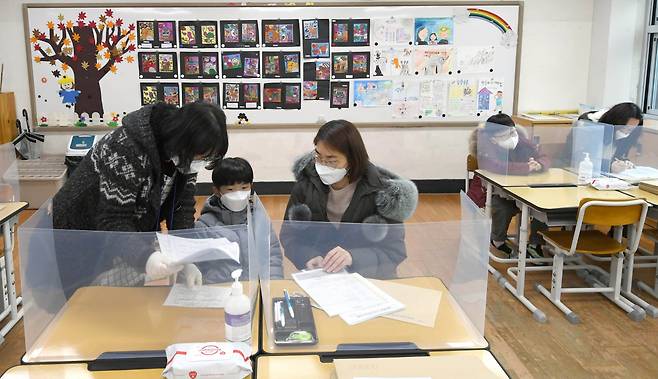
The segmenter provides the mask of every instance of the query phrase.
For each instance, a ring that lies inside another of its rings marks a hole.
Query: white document
[[[174,284],[164,303],[164,306],[194,308],[223,308],[227,299],[231,291],[231,287],[211,286],[198,286],[193,288],[189,288],[183,284]]]
[[[623,172],[616,174],[611,173],[610,176],[611,176],[634,183],[645,180],[649,180],[658,179],[658,170],[652,167],[644,166],[636,166],[635,168],[631,169],[624,170]]]
[[[161,252],[170,258],[174,264],[184,264],[225,259],[231,259],[239,264],[239,244],[236,242],[231,242],[225,238],[205,238],[201,239],[187,238],[158,233],[157,236]]]
[[[329,274],[320,269],[297,273],[292,275],[296,283],[331,317],[338,315],[349,325],[354,325],[368,320],[404,309],[404,305],[382,291],[359,274],[355,273],[341,273]]]

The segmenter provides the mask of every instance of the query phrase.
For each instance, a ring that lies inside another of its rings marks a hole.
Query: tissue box
[[[251,353],[250,348],[247,344],[241,343],[215,342],[205,343],[186,343],[170,345],[166,350],[167,364],[162,376],[169,379],[241,379],[252,373],[250,357]]]

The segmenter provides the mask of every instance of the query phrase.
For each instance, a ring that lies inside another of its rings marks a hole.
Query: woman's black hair
[[[322,141],[334,149],[340,152],[347,157],[349,168],[348,175],[350,182],[354,182],[366,174],[369,161],[369,157],[361,136],[358,130],[351,122],[344,120],[334,120],[326,123],[318,130],[313,142],[315,146]]]
[[[225,114],[218,106],[201,102],[195,102],[179,108],[165,103],[159,103],[153,106],[150,120],[160,152],[167,158],[179,157],[181,167],[188,167],[195,157],[202,156],[204,160],[217,161],[225,155],[228,148],[228,139]]]
[[[236,157],[234,158],[226,158],[220,161],[213,170],[212,175],[212,179],[213,185],[217,188],[226,185],[231,185],[239,183],[244,183],[253,184],[253,170],[249,162],[242,158]]]
[[[631,102],[626,102],[617,104],[604,113],[598,121],[600,123],[618,126],[623,125],[627,125],[628,121],[632,118],[640,120],[640,126],[643,122],[643,115],[641,109],[635,104]]]

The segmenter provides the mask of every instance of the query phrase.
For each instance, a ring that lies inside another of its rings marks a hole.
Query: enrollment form
[[[189,288],[184,284],[177,284],[172,285],[171,290],[164,303],[163,306],[194,308],[223,308],[228,297],[230,295],[231,287],[213,286],[206,285]]]
[[[404,309],[404,305],[375,286],[359,274],[343,272],[330,274],[325,272],[321,269],[316,269],[292,274],[293,280],[331,317],[338,315],[349,325],[353,325],[381,316],[396,312]]]
[[[203,238],[199,239],[191,238],[185,238],[161,233],[157,233],[157,237],[161,252],[171,258],[173,264],[185,264],[216,260],[229,259],[239,263],[239,244],[236,242],[231,242],[225,238]]]

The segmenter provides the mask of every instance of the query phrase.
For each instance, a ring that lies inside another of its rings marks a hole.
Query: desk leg
[[[5,260],[6,271],[5,271],[8,290],[8,294],[10,311],[10,321],[2,328],[1,333],[4,337],[18,321],[22,316],[22,310],[18,313],[18,303],[16,294],[13,259],[13,236],[12,231],[13,227],[17,222],[17,217],[16,217],[4,223],[2,227],[3,228]]]
[[[655,242],[653,254],[656,259],[656,264],[652,267],[655,269],[654,274],[654,286],[653,288],[649,285],[641,281],[637,282],[638,287],[651,295],[655,298],[658,298],[658,241]]]
[[[489,218],[491,218],[491,197],[493,194],[493,185],[490,184],[492,183],[487,182],[487,197],[484,204],[484,215],[488,217]]]

